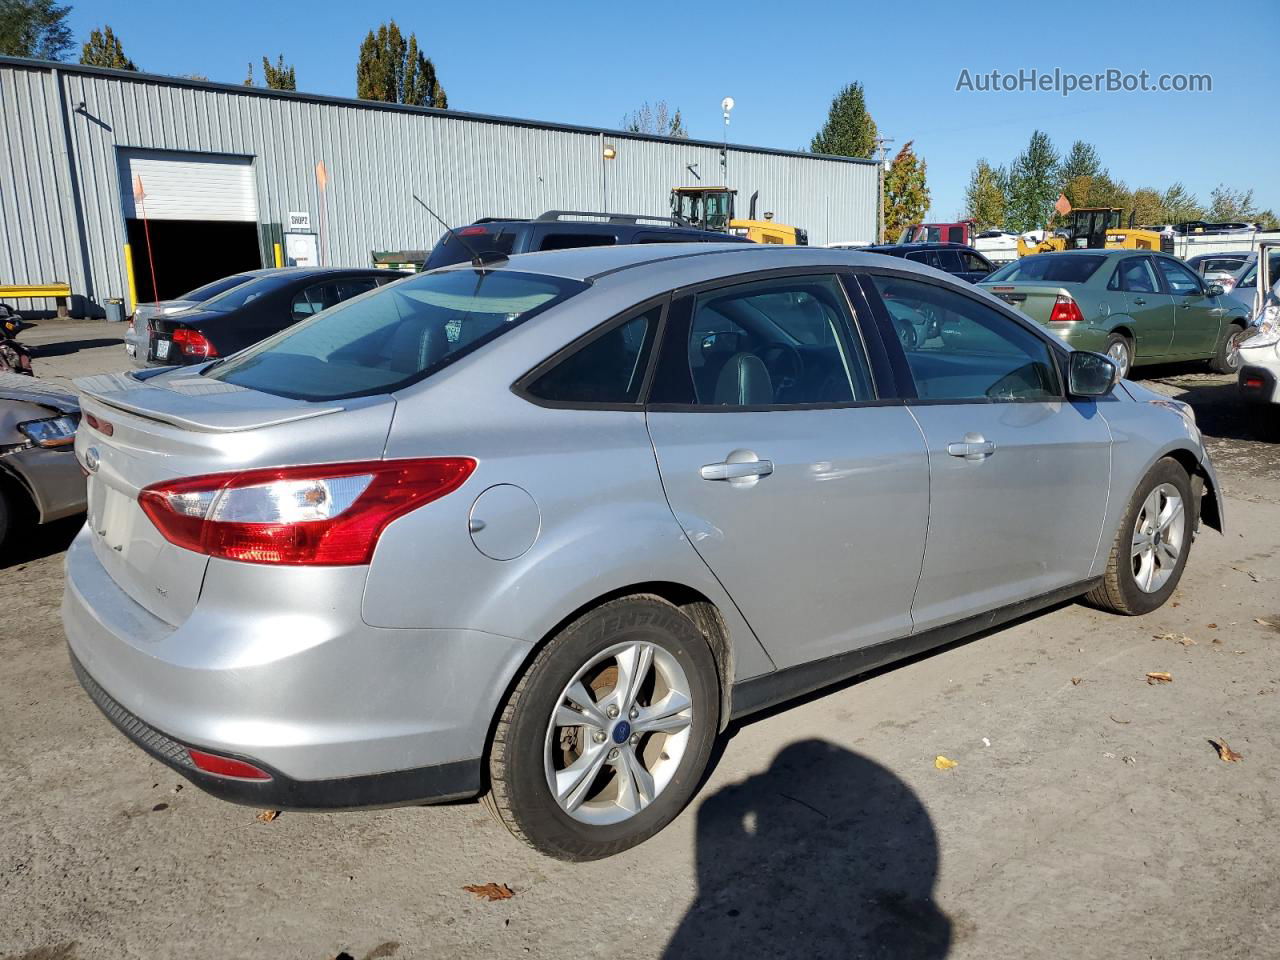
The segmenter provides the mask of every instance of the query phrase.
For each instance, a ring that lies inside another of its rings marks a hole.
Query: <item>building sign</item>
[[[285,265],[312,267],[319,266],[317,235],[313,233],[298,233],[284,233],[285,257]]]
[[[309,212],[305,211],[299,211],[297,212],[289,212],[287,229],[291,231],[307,231],[311,230],[311,220]]]

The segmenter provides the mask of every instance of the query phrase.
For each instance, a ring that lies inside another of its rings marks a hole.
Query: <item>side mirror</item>
[[[1074,351],[1069,355],[1068,388],[1070,395],[1078,397],[1101,397],[1109,394],[1119,379],[1119,367],[1104,355],[1086,351]]]
[[[1225,291],[1222,285],[1218,283],[1211,283],[1207,285],[1206,295],[1212,297],[1217,297],[1225,295]]]

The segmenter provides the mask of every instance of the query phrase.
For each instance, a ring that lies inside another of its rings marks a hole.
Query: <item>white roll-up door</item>
[[[256,186],[251,158],[193,153],[167,153],[122,150],[119,157],[123,205],[126,218],[141,218],[145,206],[145,216],[151,220],[257,221]],[[134,198],[139,180],[144,194],[140,203]]]

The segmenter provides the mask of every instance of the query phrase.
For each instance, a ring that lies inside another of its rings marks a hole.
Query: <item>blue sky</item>
[[[1036,126],[1047,131],[1062,151],[1077,137],[1094,142],[1111,174],[1133,187],[1182,182],[1205,202],[1215,184],[1254,189],[1259,205],[1280,212],[1273,78],[1263,79],[1280,33],[1280,2],[1243,0],[1218,8],[1200,2],[1145,4],[1077,0],[1067,5],[1012,4],[801,2],[669,3],[491,2],[399,3],[273,0],[175,3],[169,0],[70,0],[77,42],[95,26],[109,22],[141,69],[163,73],[200,73],[218,81],[241,82],[251,61],[279,53],[296,66],[299,90],[352,97],[358,45],[370,28],[393,16],[406,32],[414,31],[435,63],[454,109],[615,128],[626,111],[658,98],[680,108],[693,136],[719,140],[722,130],[719,103],[726,94],[735,97],[731,141],[789,149],[804,147],[824,120],[833,93],[846,81],[861,81],[882,135],[895,138],[894,150],[910,139],[927,162],[934,218],[950,219],[959,212],[969,172],[978,157],[1004,164],[1019,152]],[[1002,93],[956,92],[961,69],[976,73],[1056,68],[1083,73],[1108,70],[1211,74],[1210,93]]]

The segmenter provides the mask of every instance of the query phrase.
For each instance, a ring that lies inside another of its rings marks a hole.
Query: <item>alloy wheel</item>
[[[1132,539],[1131,554],[1132,572],[1138,588],[1146,593],[1154,593],[1163,588],[1175,571],[1183,549],[1186,530],[1186,513],[1181,495],[1173,484],[1162,483],[1151,491],[1145,499],[1136,519]]]
[[[1129,371],[1130,357],[1128,345],[1124,340],[1117,340],[1108,346],[1106,354],[1117,366],[1120,378],[1126,378]]]
[[[673,654],[654,643],[639,641],[615,645],[598,654],[578,670],[562,692],[549,720],[544,744],[544,763],[548,787],[560,808],[573,819],[596,826],[623,822],[647,808],[668,786],[688,747],[693,719],[693,704],[689,679]]]

